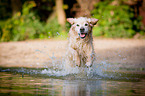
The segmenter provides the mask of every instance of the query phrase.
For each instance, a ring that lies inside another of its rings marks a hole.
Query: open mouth
[[[78,33],[78,34],[82,40],[83,39],[87,36],[87,33]]]

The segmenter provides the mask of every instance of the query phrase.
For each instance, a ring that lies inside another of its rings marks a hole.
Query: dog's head
[[[81,39],[84,39],[89,33],[90,35],[91,30],[92,32],[92,28],[98,21],[98,19],[92,18],[81,17],[79,18],[67,18],[67,20],[72,26],[74,31],[77,32],[77,33]]]

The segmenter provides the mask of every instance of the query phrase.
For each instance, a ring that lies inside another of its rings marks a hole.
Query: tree
[[[65,25],[66,17],[63,7],[63,0],[56,0],[56,6],[57,18],[59,23],[63,28]]]
[[[139,9],[140,16],[144,17],[143,18],[142,21],[145,26],[145,0],[143,0],[142,3],[142,5]]]
[[[94,4],[95,4],[101,0],[77,0],[78,4],[79,2],[80,8],[79,16],[85,16],[90,17],[91,15],[90,11],[93,10],[94,6]]]
[[[11,0],[12,13],[13,17],[17,12],[21,12],[22,6],[21,0]]]

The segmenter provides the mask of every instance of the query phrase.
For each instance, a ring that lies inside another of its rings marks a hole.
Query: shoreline
[[[57,58],[56,60],[58,60],[58,58],[62,58],[64,55],[65,57],[65,51],[67,43],[67,40],[58,40],[52,39],[50,40],[36,40],[12,42],[1,42],[0,45],[0,67],[19,67],[38,68],[44,68],[44,66],[51,66],[52,59],[50,58],[53,57]],[[143,39],[98,39],[94,38],[93,43],[94,43],[94,47],[96,54],[97,63],[99,64],[104,61],[107,63],[116,65],[123,68],[144,68],[145,70],[145,40]]]

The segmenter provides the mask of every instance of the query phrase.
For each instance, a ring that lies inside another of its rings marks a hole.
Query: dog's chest
[[[84,56],[87,52],[87,51],[91,50],[92,46],[92,43],[90,42],[85,42],[82,40],[73,40],[75,41],[71,42],[71,47],[75,50],[80,54],[84,54]]]

